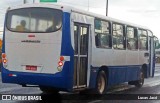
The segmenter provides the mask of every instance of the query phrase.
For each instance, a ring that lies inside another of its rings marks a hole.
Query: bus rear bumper
[[[32,73],[20,72],[16,72],[7,70],[3,68],[2,71],[2,82],[5,83],[11,83],[23,85],[36,85],[50,87],[56,88],[63,91],[71,91],[71,83],[69,83],[69,80],[72,80],[68,78],[70,77],[67,77],[61,76],[61,73],[53,74]]]

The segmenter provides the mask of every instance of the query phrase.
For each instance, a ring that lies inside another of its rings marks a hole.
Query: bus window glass
[[[95,39],[96,47],[101,48],[107,48],[111,47],[110,31],[110,27],[109,22],[97,19],[95,19]]]
[[[124,37],[123,30],[123,28],[124,30],[123,25],[117,24],[113,24],[113,48],[116,49],[124,49],[124,38],[123,40]]]
[[[74,50],[75,48],[74,52],[76,56],[78,53],[78,41],[77,43],[78,39],[78,28],[75,24],[74,29]]]
[[[159,41],[157,37],[154,37],[154,43],[155,49],[159,49],[160,47]]]
[[[147,35],[147,31],[143,30],[138,30],[139,38],[139,49],[142,50],[147,50],[148,48]]]
[[[80,40],[80,54],[83,55],[87,55],[88,47],[86,44],[87,44],[88,40],[88,28],[86,27],[81,27],[81,32],[80,37],[81,35]]]
[[[127,27],[127,49],[132,50],[138,49],[138,44],[137,46],[138,42],[137,44],[138,41],[137,38],[137,34],[134,28],[132,27]]]
[[[25,8],[21,9],[18,9],[9,11],[7,14],[7,28],[12,31],[17,32],[52,32],[56,31],[61,28],[62,22],[62,11],[54,9],[40,8]]]

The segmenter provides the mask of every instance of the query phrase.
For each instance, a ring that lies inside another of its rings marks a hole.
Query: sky
[[[160,25],[159,27],[160,21],[160,0],[108,0],[108,16],[114,18],[125,21],[140,25],[148,27],[154,34],[155,35],[160,39]],[[106,15],[106,0],[58,0],[57,4],[62,4],[69,5],[88,11],[96,13],[102,15]],[[23,0],[0,0],[0,30],[2,30],[4,23],[4,17],[6,9],[10,6],[14,6],[23,4]],[[34,2],[31,0],[26,1],[29,3],[30,3]],[[35,3],[39,3],[39,0],[35,0]]]

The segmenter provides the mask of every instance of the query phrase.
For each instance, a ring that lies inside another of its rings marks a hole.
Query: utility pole
[[[108,0],[106,2],[106,16],[108,16]]]
[[[26,4],[27,2],[27,0],[23,0],[23,3]]]
[[[35,0],[33,0],[33,3],[35,3]]]
[[[89,0],[88,1],[88,12],[89,10]]]

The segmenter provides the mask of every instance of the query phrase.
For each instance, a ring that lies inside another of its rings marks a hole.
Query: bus
[[[68,6],[52,4],[26,4],[21,6],[8,8],[6,15],[4,28],[2,52],[2,59],[3,63],[2,68],[2,83],[12,83],[21,85],[24,87],[32,85],[38,86],[43,92],[57,92],[61,91],[74,92],[80,92],[88,90],[91,90],[98,94],[104,94],[111,87],[118,84],[126,82],[131,85],[134,85],[139,88],[143,86],[145,78],[153,77],[154,71],[154,60],[155,56],[154,37],[152,31],[145,27],[108,17],[81,10]]]

